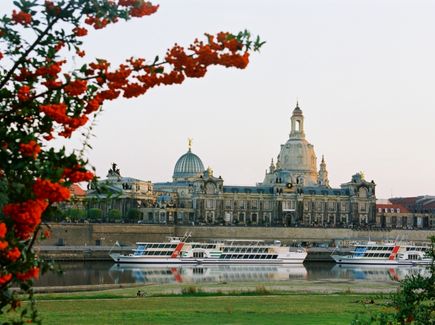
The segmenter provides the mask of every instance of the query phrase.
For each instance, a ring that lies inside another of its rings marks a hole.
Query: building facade
[[[192,152],[190,141],[188,151],[179,158],[175,165],[172,181],[153,184],[135,179],[122,177],[115,164],[109,172],[107,179],[99,182],[99,186],[104,185],[110,194],[99,192],[91,188],[88,192],[88,197],[98,203],[98,207],[108,214],[110,209],[120,209],[124,215],[127,210],[132,208],[140,210],[142,222],[168,224],[213,225],[238,225],[337,227],[364,227],[376,224],[376,211],[375,182],[367,181],[362,173],[357,173],[351,177],[350,181],[336,188],[330,187],[326,163],[323,156],[317,171],[317,159],[313,145],[307,141],[304,128],[304,115],[298,104],[291,116],[289,137],[281,147],[275,163],[273,159],[265,174],[263,181],[253,186],[226,186],[221,176],[216,177],[211,168],[205,169],[201,159]]]

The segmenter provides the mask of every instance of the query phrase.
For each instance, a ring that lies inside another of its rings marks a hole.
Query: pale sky
[[[100,31],[92,31],[85,41],[85,49],[90,59],[94,57],[106,58],[116,64],[133,55],[152,59],[157,55],[163,56],[167,48],[176,43],[186,45],[204,33],[237,32],[246,28],[267,42],[260,53],[251,56],[251,62],[246,70],[212,67],[205,78],[189,80],[182,85],[156,88],[139,98],[131,100],[117,100],[106,105],[99,117],[92,141],[93,150],[88,153],[91,164],[97,168],[97,175],[104,177],[112,162],[117,162],[123,175],[156,182],[170,181],[176,160],[187,151],[187,138],[193,137],[193,150],[202,160],[206,168],[211,165],[216,176],[221,175],[227,185],[253,185],[262,180],[272,157],[275,161],[281,145],[287,141],[290,130],[290,116],[297,99],[304,113],[306,139],[313,144],[319,161],[325,155],[331,186],[336,187],[350,180],[354,173],[364,170],[367,179],[376,181],[378,199],[393,196],[435,195],[435,151],[433,145],[435,138],[435,1],[303,0],[293,1],[221,0],[217,1],[191,0],[175,1],[153,1],[161,7],[155,15],[117,24]]]

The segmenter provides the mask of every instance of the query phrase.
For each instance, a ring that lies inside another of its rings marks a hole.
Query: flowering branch
[[[155,14],[159,6],[143,0],[62,0],[56,1],[16,0],[17,10],[0,18],[0,189],[0,301],[0,315],[9,307],[13,309],[19,308],[19,299],[11,289],[14,283],[31,296],[32,281],[48,268],[33,250],[33,244],[49,235],[42,231],[41,224],[46,216],[53,212],[59,203],[69,200],[71,194],[69,188],[74,183],[94,180],[94,174],[86,168],[87,161],[83,156],[83,152],[67,154],[65,148],[56,149],[45,146],[50,141],[59,137],[69,138],[77,130],[88,123],[90,115],[98,113],[105,102],[121,97],[128,98],[139,97],[156,86],[181,84],[186,78],[202,78],[207,72],[209,67],[215,65],[243,69],[248,65],[251,52],[259,50],[264,43],[258,38],[252,39],[250,33],[246,31],[235,34],[221,32],[216,35],[205,34],[205,40],[196,40],[186,48],[176,44],[166,52],[162,61],[157,57],[152,61],[147,61],[143,58],[130,58],[113,68],[107,60],[96,59],[68,72],[63,67],[67,60],[63,53],[72,54],[82,58],[87,55],[82,49],[82,38],[88,34],[88,28],[98,30],[122,20]],[[37,316],[35,310],[22,312],[23,320],[35,321]],[[37,35],[34,41],[27,41],[23,35],[26,28]]]

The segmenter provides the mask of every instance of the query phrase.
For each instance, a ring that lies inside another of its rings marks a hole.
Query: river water
[[[192,283],[257,281],[261,282],[274,281],[284,281],[294,279],[298,279],[311,281],[335,279],[365,281],[387,281],[402,280],[406,275],[421,273],[425,273],[426,269],[422,267],[400,266],[360,266],[338,265],[331,263],[306,263],[302,265],[283,266],[263,265],[229,265],[207,266],[170,266],[118,265],[111,262],[59,262],[59,266],[63,270],[62,274],[50,272],[45,274],[36,282],[35,286],[63,286],[111,284],[146,283]]]

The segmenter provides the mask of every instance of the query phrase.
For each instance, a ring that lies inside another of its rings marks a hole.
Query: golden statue
[[[188,148],[190,152],[192,145],[192,141],[193,139],[192,138],[188,138]]]

